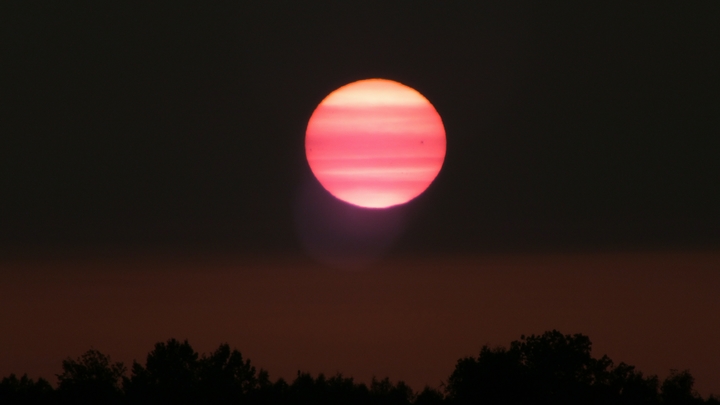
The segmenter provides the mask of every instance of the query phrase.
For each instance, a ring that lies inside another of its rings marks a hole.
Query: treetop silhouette
[[[335,405],[475,405],[490,404],[567,405],[571,404],[608,405],[673,405],[720,404],[713,395],[703,400],[694,389],[694,379],[689,371],[673,370],[661,385],[657,376],[647,376],[624,363],[615,364],[606,356],[592,357],[590,339],[583,334],[565,335],[553,329],[541,335],[522,336],[507,347],[482,346],[478,356],[459,359],[442,389],[425,388],[417,394],[402,381],[394,383],[387,378],[373,378],[369,387],[339,373],[328,378],[323,373],[316,376],[299,371],[291,384],[280,378],[272,383],[266,371],[257,369],[237,350],[224,343],[211,353],[199,355],[186,340],[181,342],[175,339],[157,343],[147,356],[144,365],[134,361],[128,376],[124,365],[92,348],[76,359],[63,360],[56,390],[44,379],[33,380],[24,375],[20,378],[13,374],[0,380],[0,404],[162,404]]]

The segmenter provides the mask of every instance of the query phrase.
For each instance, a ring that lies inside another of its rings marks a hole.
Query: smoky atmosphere
[[[49,1],[0,4],[0,403],[354,403],[410,404],[639,403],[666,404],[717,403],[720,390],[720,75],[720,4],[705,1],[688,4],[565,4],[542,2],[220,2],[93,3]],[[182,391],[165,380],[163,361],[188,376]]]

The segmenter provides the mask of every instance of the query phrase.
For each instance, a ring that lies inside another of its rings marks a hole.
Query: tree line
[[[673,370],[662,382],[654,375],[647,375],[624,363],[616,364],[606,356],[596,358],[592,356],[590,339],[582,334],[566,335],[554,330],[540,335],[523,336],[508,347],[482,347],[478,356],[459,359],[447,380],[439,388],[427,387],[416,393],[405,382],[373,378],[370,384],[359,383],[341,374],[330,376],[299,372],[291,383],[281,378],[271,381],[267,371],[257,369],[237,350],[224,343],[211,353],[199,355],[188,342],[174,339],[157,343],[147,356],[144,365],[134,361],[129,371],[122,362],[113,362],[108,356],[92,348],[76,359],[68,358],[62,361],[62,373],[58,374],[56,388],[43,378],[32,379],[25,375],[19,378],[13,374],[0,380],[0,404],[105,404],[202,405],[206,404],[289,405],[526,405],[669,405],[720,404],[720,400],[713,396],[703,398],[693,389],[694,379],[690,372]]]

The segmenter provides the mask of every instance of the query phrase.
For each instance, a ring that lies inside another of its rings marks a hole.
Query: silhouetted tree
[[[52,403],[53,395],[53,389],[49,382],[41,378],[36,381],[29,378],[25,373],[19,380],[14,373],[9,376],[4,378],[0,382],[0,404],[13,405],[24,405],[47,404]]]
[[[660,388],[660,391],[663,404],[672,405],[691,405],[704,403],[702,400],[693,389],[694,383],[694,377],[690,374],[688,370],[680,371],[672,369],[670,374],[663,382]]]
[[[134,361],[131,378],[125,378],[123,386],[130,402],[142,404],[197,404],[200,400],[198,389],[200,361],[197,354],[187,341],[181,343],[173,338],[164,343],[157,343],[152,351],[147,355],[145,367]]]
[[[373,403],[370,395],[370,391],[365,384],[356,384],[353,379],[344,377],[339,373],[327,379],[324,374],[320,374],[314,379],[311,374],[298,371],[297,377],[284,393],[284,400],[279,403],[303,405],[307,404],[322,405],[342,404],[347,405],[361,405]]]
[[[443,394],[439,391],[430,387],[426,386],[415,398],[413,405],[442,405],[445,401]]]
[[[249,360],[245,360],[238,350],[231,350],[228,344],[222,344],[211,354],[200,357],[186,340],[181,343],[173,338],[164,343],[157,343],[154,349],[147,357],[145,367],[134,361],[131,377],[124,380],[124,387],[129,401],[133,403],[174,404],[235,404],[255,402],[262,402],[256,392],[261,388],[268,389],[272,385],[265,371],[258,373]]]
[[[212,353],[200,356],[187,341],[181,342],[173,339],[155,344],[144,365],[134,361],[130,377],[124,376],[125,367],[96,350],[90,350],[78,358],[64,360],[56,391],[43,379],[33,380],[24,375],[18,379],[14,374],[0,380],[0,405],[71,404],[173,404],[214,405],[235,404],[258,405],[521,405],[682,405],[708,404],[720,405],[720,401],[712,395],[704,401],[693,389],[694,379],[688,371],[673,370],[661,384],[656,376],[646,376],[623,362],[615,366],[608,357],[594,358],[591,354],[591,343],[588,337],[580,334],[564,335],[554,330],[540,335],[523,336],[508,347],[482,347],[478,356],[462,358],[457,363],[442,392],[428,387],[416,395],[403,381],[392,383],[388,378],[378,379],[373,377],[369,387],[339,373],[329,378],[322,373],[316,377],[299,371],[291,385],[281,378],[272,383],[266,370],[258,370],[238,351],[223,343]]]
[[[511,342],[511,351],[517,351],[528,374],[531,389],[534,399],[540,403],[551,404],[566,404],[591,403],[601,389],[602,384],[607,381],[608,369],[613,363],[605,356],[597,360],[591,356],[591,343],[588,337],[581,334],[566,335],[554,330],[538,336],[532,335],[528,337],[522,336],[520,341]]]
[[[289,388],[288,397],[291,404],[325,404],[326,402],[322,395],[325,382],[324,374],[319,374],[316,381],[310,373],[298,371],[297,376]]]
[[[459,360],[454,371],[448,379],[447,391],[451,402],[462,404],[479,404],[483,403],[502,404],[517,404],[528,400],[530,395],[530,387],[527,370],[523,365],[519,350],[508,350],[502,347],[494,348],[483,346],[477,359],[470,357]]]
[[[659,392],[658,394],[659,382],[657,376],[653,376],[645,377],[642,372],[636,371],[634,366],[631,366],[624,363],[621,363],[612,370],[609,376],[607,387],[607,391],[603,397],[605,403],[613,403],[619,405],[650,405],[659,403]]]
[[[199,388],[202,401],[209,404],[231,404],[246,403],[251,392],[259,388],[260,381],[256,375],[256,371],[249,360],[243,360],[242,354],[236,350],[231,350],[227,344],[222,344],[217,350],[210,355],[201,359],[199,363]],[[263,373],[263,381],[267,381],[267,374]]]
[[[109,357],[96,350],[91,349],[76,359],[67,359],[62,362],[63,372],[58,375],[58,386],[57,393],[61,403],[76,404],[119,404],[122,397],[119,382],[126,369],[121,361],[113,363]]]
[[[273,383],[265,383],[261,382],[259,389],[252,392],[250,394],[252,398],[252,403],[260,405],[267,405],[286,404],[290,403],[289,399],[290,395],[290,386],[284,379],[279,378]]]
[[[459,360],[446,388],[449,400],[457,404],[569,404],[658,404],[658,385],[656,376],[647,378],[622,362],[617,368],[607,356],[596,359],[591,356],[591,343],[588,337],[580,334],[564,335],[554,330],[541,335],[521,336],[521,340],[512,342],[509,349],[483,347],[478,358],[469,357]]]
[[[333,404],[361,405],[369,402],[370,394],[365,384],[356,384],[352,378],[344,377],[339,373],[328,379],[327,378],[328,403]]]
[[[409,405],[414,398],[412,389],[400,380],[397,384],[393,384],[387,377],[381,380],[378,380],[373,376],[369,391],[371,400],[373,404],[388,405]]]

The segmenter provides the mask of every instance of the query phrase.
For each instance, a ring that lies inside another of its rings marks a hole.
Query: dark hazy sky
[[[565,333],[584,333],[613,358],[665,376],[670,368],[691,368],[704,392],[720,393],[717,349],[720,278],[720,23],[720,2],[593,5],[527,1],[482,5],[475,2],[195,2],[119,2],[3,2],[0,6],[0,317],[0,374],[26,371],[52,379],[61,359],[94,346],[125,361],[142,357],[157,340],[192,337],[203,352],[226,340],[276,375],[291,377],[297,368],[331,372],[346,370],[365,380],[374,372],[420,385],[448,376],[457,357],[477,353],[481,344],[508,344],[510,340],[556,327]],[[305,126],[315,107],[329,92],[352,81],[375,77],[395,80],[417,89],[433,103],[445,123],[448,149],[444,167],[428,191],[407,205],[385,211],[364,211],[333,200],[313,178],[304,156]]]
[[[63,358],[78,356],[92,347],[130,365],[133,359],[142,363],[155,343],[173,337],[188,340],[197,351],[208,353],[224,341],[237,348],[257,366],[269,370],[271,379],[282,377],[292,380],[298,370],[350,376],[368,383],[373,376],[404,380],[417,390],[446,381],[460,357],[478,354],[483,344],[508,346],[513,339],[554,329],[567,334],[584,333],[593,341],[593,356],[604,356],[636,366],[640,371],[665,378],[671,369],[690,369],[702,396],[720,392],[720,329],[717,315],[720,311],[720,253],[703,252],[533,255],[404,259],[385,261],[360,271],[340,271],[305,260],[220,256],[90,257],[59,260],[23,260],[3,263],[0,287],[0,319],[4,325],[0,338],[0,375],[28,372],[32,377],[43,376],[54,382]]]
[[[652,247],[716,245],[720,238],[720,158],[720,64],[715,56],[720,46],[720,6],[710,1],[677,6],[646,3],[613,7],[505,1],[501,5],[437,2],[253,2],[226,2],[221,5],[181,2],[99,4],[52,1],[2,5],[0,41],[2,48],[1,176],[3,225],[0,234],[2,249],[106,246],[181,247],[201,245],[239,250],[301,251],[293,213],[303,187],[317,188],[304,158],[304,131],[314,107],[332,90],[351,81],[374,77],[393,79],[416,88],[434,104],[447,126],[448,148],[444,169],[426,194],[403,209],[411,216],[394,249],[405,251],[482,251],[576,247]]]

